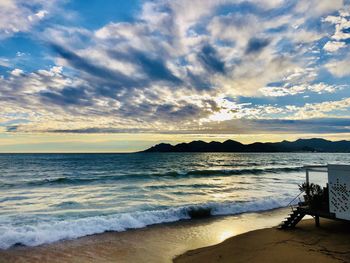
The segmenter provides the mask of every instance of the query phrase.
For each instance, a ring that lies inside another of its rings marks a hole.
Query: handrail
[[[327,165],[305,165],[302,167],[307,168],[326,168],[329,166]]]
[[[306,171],[306,172],[310,171],[319,172],[328,172],[328,165],[304,165],[303,167]]]
[[[301,194],[305,192],[304,190],[302,191],[288,203],[287,206],[291,207],[293,211],[293,205],[292,204]]]

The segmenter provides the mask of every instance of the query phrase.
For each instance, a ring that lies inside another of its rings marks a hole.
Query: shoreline
[[[235,236],[253,230],[274,226],[278,224],[288,212],[288,208],[279,208],[279,209],[241,214],[229,216],[218,216],[206,219],[199,219],[180,221],[169,223],[154,225],[139,229],[133,229],[122,232],[107,232],[83,237],[71,240],[65,240],[33,247],[19,246],[10,248],[6,250],[0,250],[0,263],[21,262],[109,262],[153,262],[157,263],[172,262],[173,258],[187,251],[217,244],[232,236]]]
[[[292,230],[279,230],[275,227],[255,230],[232,237],[219,244],[188,251],[185,253],[174,258],[173,263],[181,263],[232,262],[249,262],[260,262],[264,263],[277,262],[297,262],[301,263],[306,262],[350,262],[350,226],[349,222],[342,222],[325,219],[321,219],[321,225],[319,228],[315,226],[313,219],[301,220],[296,229]]]

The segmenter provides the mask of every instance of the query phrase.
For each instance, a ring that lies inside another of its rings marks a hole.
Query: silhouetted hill
[[[299,139],[293,142],[287,141],[272,143],[264,143],[258,142],[250,144],[243,144],[239,142],[231,140],[228,140],[222,143],[213,141],[208,143],[203,141],[193,141],[189,143],[182,143],[174,145],[163,143],[156,145],[144,151],[145,152],[350,152],[350,141],[331,141],[319,138],[315,138],[311,139]]]

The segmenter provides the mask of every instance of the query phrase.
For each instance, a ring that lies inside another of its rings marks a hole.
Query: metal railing
[[[297,200],[298,198],[299,202],[301,202],[300,197],[301,194],[305,192],[306,191],[302,191],[288,203],[286,207],[290,207],[292,211],[294,211],[294,207],[297,206],[293,204],[295,200]]]

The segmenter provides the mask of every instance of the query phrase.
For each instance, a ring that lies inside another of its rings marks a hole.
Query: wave
[[[293,172],[300,171],[304,168],[300,166],[296,166],[298,167],[275,167],[261,168],[241,169],[237,169],[217,170],[201,170],[191,171],[185,174],[188,175],[204,175],[208,176],[219,175],[234,175],[257,174],[272,173]]]
[[[102,216],[91,217],[52,222],[38,223],[35,225],[17,226],[11,225],[0,225],[0,249],[7,249],[16,245],[35,246],[58,241],[73,239],[89,235],[112,231],[122,232],[131,229],[142,228],[151,225],[172,222],[211,215],[227,215],[238,214],[248,212],[256,212],[278,208],[286,206],[291,199],[291,195],[287,195],[278,199],[267,199],[237,202],[215,203],[209,203],[197,205],[177,207],[161,210],[135,212]]]
[[[78,202],[72,201],[66,201],[56,204],[50,205],[50,207],[64,208],[67,209],[75,209],[84,207],[84,205]]]
[[[0,183],[0,188],[5,187],[14,187],[37,186],[57,185],[60,184],[73,185],[88,184],[98,182],[105,182],[125,180],[139,180],[156,179],[162,177],[174,178],[191,177],[200,177],[221,176],[244,175],[252,174],[255,175],[269,173],[282,173],[297,172],[302,170],[304,168],[301,166],[294,166],[292,167],[270,167],[260,168],[238,169],[218,169],[212,170],[208,169],[204,170],[198,170],[178,172],[174,171],[163,173],[135,174],[129,174],[113,175],[93,177],[89,178],[75,177],[63,177],[48,179],[32,181],[24,181],[13,183]]]

